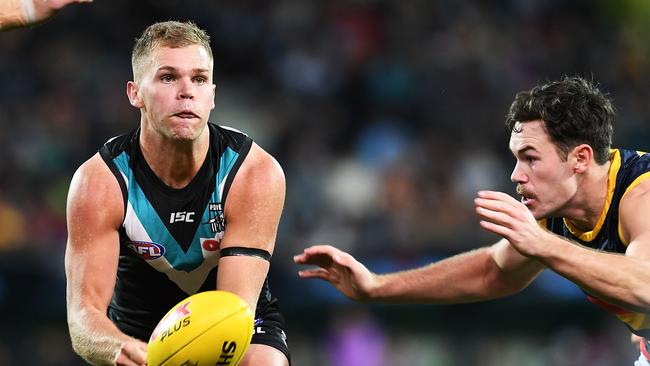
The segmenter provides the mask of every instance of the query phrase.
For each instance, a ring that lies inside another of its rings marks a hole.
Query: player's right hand
[[[377,276],[371,272],[362,264],[349,254],[329,245],[317,245],[304,249],[303,253],[294,256],[294,262],[298,264],[309,265],[315,265],[321,268],[302,270],[298,272],[299,277],[304,278],[318,278],[327,281],[336,287],[339,291],[352,300],[361,301],[369,300],[372,296],[372,291],[377,285]]]
[[[147,344],[141,341],[135,339],[130,341],[123,343],[116,357],[115,362],[116,366],[146,366],[146,360]]]

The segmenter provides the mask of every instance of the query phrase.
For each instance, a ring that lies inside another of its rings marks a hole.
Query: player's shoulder
[[[269,200],[275,197],[284,197],[286,186],[284,173],[278,161],[270,154],[255,143],[253,143],[248,154],[242,164],[233,181],[229,196],[239,196],[242,194],[251,198],[255,197]]]
[[[70,185],[68,197],[68,202],[70,207],[105,208],[110,208],[114,205],[117,209],[122,207],[121,199],[115,199],[121,197],[121,190],[118,182],[115,178],[104,160],[99,153],[95,154],[78,167],[72,178]]]
[[[250,151],[241,169],[245,169],[249,172],[247,173],[267,181],[270,179],[278,179],[284,181],[284,173],[280,164],[272,155],[257,144],[253,142],[251,146]]]
[[[79,184],[80,183],[86,184],[94,180],[103,178],[102,176],[110,174],[110,171],[104,160],[99,152],[98,152],[84,162],[79,166],[74,174],[73,179],[73,183],[75,179],[80,180]]]

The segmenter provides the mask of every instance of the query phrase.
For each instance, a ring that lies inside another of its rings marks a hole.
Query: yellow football
[[[198,293],[187,298],[176,305],[162,318],[152,333],[148,343],[147,360],[148,366],[193,366],[212,365],[237,366],[242,359],[250,343],[253,332],[254,316],[248,304],[238,296],[232,293],[224,291],[207,291]]]

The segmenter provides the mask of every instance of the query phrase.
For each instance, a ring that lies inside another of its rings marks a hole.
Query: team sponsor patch
[[[165,247],[160,244],[150,242],[138,241],[128,241],[126,244],[128,247],[141,257],[146,260],[153,260],[159,258],[164,255],[165,251]]]

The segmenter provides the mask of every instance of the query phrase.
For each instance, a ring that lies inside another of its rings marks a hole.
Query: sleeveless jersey
[[[197,174],[187,186],[181,189],[174,189],[164,184],[149,167],[140,149],[138,129],[110,140],[100,149],[100,154],[119,182],[123,196],[125,211],[124,221],[119,231],[120,251],[115,288],[108,310],[108,317],[125,333],[146,341],[157,323],[170,308],[191,294],[216,288],[216,269],[219,257],[219,245],[225,229],[223,210],[230,186],[238,170],[251,148],[252,140],[241,132],[208,123],[210,136],[209,150],[204,162]],[[268,280],[265,280],[257,306],[256,317],[276,302],[268,290]]]
[[[650,178],[650,154],[629,150],[617,149],[612,151],[611,165],[609,172],[608,187],[605,207],[594,229],[583,233],[568,221],[562,218],[551,218],[540,220],[540,224],[553,232],[590,248],[613,253],[625,253],[628,244],[622,238],[619,220],[619,204],[625,193],[636,186],[641,182]],[[588,299],[592,302],[603,307],[624,322],[632,332],[640,336],[646,337],[650,336],[650,319],[647,314],[633,312],[608,303],[589,294],[585,291]]]

